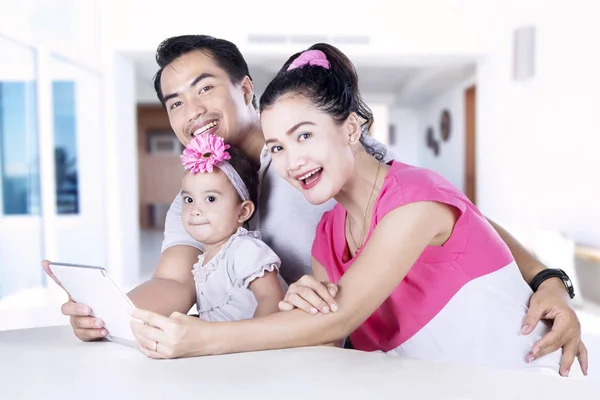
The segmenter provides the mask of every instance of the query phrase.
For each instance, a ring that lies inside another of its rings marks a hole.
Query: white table
[[[390,355],[319,347],[173,360],[149,360],[135,349],[108,342],[84,343],[77,340],[69,327],[53,327],[0,332],[0,400],[23,399],[159,399],[163,400],[180,399],[325,399],[329,400],[351,398],[372,400],[392,398],[411,399],[600,399],[600,384],[585,378],[562,378],[557,375],[476,368],[413,360]]]

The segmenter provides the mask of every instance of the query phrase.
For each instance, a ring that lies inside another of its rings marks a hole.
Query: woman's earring
[[[351,136],[350,139],[351,142],[355,142],[356,138],[355,136]]]

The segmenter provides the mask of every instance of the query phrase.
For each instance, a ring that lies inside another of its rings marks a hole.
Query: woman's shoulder
[[[450,182],[445,178],[433,170],[408,164],[405,164],[398,161],[393,161],[390,166],[390,169],[386,178],[389,178],[391,185],[408,187],[415,186],[433,185],[436,186],[451,186]]]
[[[446,179],[437,173],[431,170],[394,161],[391,165],[383,184],[379,198],[375,207],[378,220],[395,208],[411,203],[427,201],[450,204],[464,211],[465,205],[465,196]]]

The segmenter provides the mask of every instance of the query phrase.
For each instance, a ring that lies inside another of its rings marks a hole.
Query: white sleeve
[[[232,266],[234,270],[232,274],[235,284],[247,288],[252,281],[256,279],[264,276],[265,272],[279,271],[281,263],[280,259],[268,245],[260,240],[249,236],[240,236],[233,257],[234,261]]]
[[[168,248],[177,245],[186,245],[194,247],[202,251],[204,250],[203,245],[190,236],[183,226],[182,217],[182,201],[180,193],[178,194],[172,203],[167,213],[165,223],[164,237],[161,248],[161,253],[165,251]]]

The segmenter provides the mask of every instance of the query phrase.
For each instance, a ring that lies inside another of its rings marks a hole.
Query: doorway
[[[470,199],[473,204],[476,204],[476,120],[476,86],[470,86],[465,92],[465,194]]]

